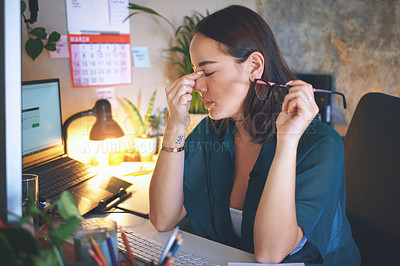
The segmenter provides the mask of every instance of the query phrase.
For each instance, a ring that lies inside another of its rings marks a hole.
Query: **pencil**
[[[90,240],[95,253],[96,253],[99,258],[104,266],[108,266],[108,265],[97,243],[92,236],[93,235],[89,235]]]
[[[172,247],[176,241],[176,238],[179,233],[179,226],[176,226],[173,232],[168,240],[167,244],[165,246],[164,251],[163,251],[161,256],[159,260],[159,265],[163,265],[165,263],[166,259],[166,258]]]
[[[168,252],[168,253],[165,258],[159,265],[162,266],[166,266],[171,259],[173,259],[171,252]]]
[[[122,227],[120,227],[121,235],[123,239],[124,244],[129,257],[130,261],[133,266],[136,266],[136,262],[131,250],[127,237],[125,233],[125,232]]]
[[[103,265],[101,261],[98,257],[93,250],[88,247],[86,247],[89,254],[92,258],[95,261],[96,265]]]
[[[106,235],[106,239],[108,248],[110,255],[111,261],[113,266],[118,266],[115,253],[113,246],[112,240],[111,240],[109,232],[107,230]]]
[[[182,234],[178,234],[176,240],[174,244],[171,248],[170,252],[172,257],[174,257],[176,254],[181,245],[182,245],[183,241],[183,236]]]

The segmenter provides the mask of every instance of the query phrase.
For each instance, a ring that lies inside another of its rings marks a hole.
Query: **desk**
[[[125,162],[117,166],[110,166],[105,168],[101,170],[101,176],[99,176],[100,179],[104,177],[114,176],[126,181],[134,184],[126,190],[133,193],[131,197],[130,197],[120,204],[118,206],[138,212],[148,214],[149,210],[149,187],[152,173],[143,174],[139,175],[133,174],[136,173],[145,172],[151,170],[153,170],[155,166],[155,162]],[[96,182],[95,178],[88,182]]]
[[[219,264],[226,266],[228,262],[255,262],[254,255],[210,240],[198,236],[182,231],[184,237],[184,241],[181,247],[181,250],[198,256]],[[130,214],[122,214],[114,213],[108,215],[107,218],[110,219],[115,220],[118,224],[123,226],[125,230],[129,231],[130,230],[137,232],[145,236],[158,241],[164,245],[167,241],[171,233],[172,232],[158,232],[153,226],[149,220]]]
[[[148,207],[149,198],[148,191],[151,178],[151,173],[137,176],[130,176],[129,173],[140,170],[150,170],[154,168],[155,164],[154,162],[151,163],[124,163],[118,166],[104,169],[110,174],[134,184],[127,190],[133,193],[131,197],[118,206],[143,213],[148,213],[149,205]],[[181,250],[198,256],[222,265],[227,265],[228,262],[255,262],[254,255],[198,236],[188,233],[183,231],[184,237],[184,241]],[[107,215],[107,218],[114,220],[125,229],[134,231],[165,244],[170,236],[171,232],[158,232],[153,226],[149,220],[127,213],[112,213]]]
[[[181,251],[193,254],[197,256],[208,260],[223,266],[227,266],[228,262],[255,262],[254,255],[250,253],[221,244],[195,235],[182,231],[184,237],[184,241],[180,249]],[[106,218],[111,219],[117,222],[118,226],[122,226],[127,231],[132,231],[137,232],[144,236],[151,238],[165,245],[171,233],[172,232],[158,232],[153,226],[149,220],[127,213],[114,213],[106,215]],[[67,263],[73,263],[75,256],[74,257],[73,240],[71,236],[63,246],[64,254]],[[104,215],[95,215],[92,217],[104,217]]]

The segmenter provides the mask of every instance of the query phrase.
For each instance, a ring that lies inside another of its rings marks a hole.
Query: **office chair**
[[[351,226],[354,238],[361,252],[362,265],[390,265],[399,261],[400,241],[400,98],[378,93],[368,93],[362,97],[357,106],[349,126],[344,141],[346,182],[347,190],[347,213]]]

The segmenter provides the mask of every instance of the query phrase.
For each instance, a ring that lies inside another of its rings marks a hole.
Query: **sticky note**
[[[99,99],[105,99],[109,101],[113,109],[118,107],[118,103],[116,99],[114,91],[114,87],[108,87],[106,88],[97,88],[96,91],[98,100]]]
[[[137,47],[132,46],[132,51],[133,63],[134,67],[141,68],[151,67],[150,62],[148,51],[148,47],[146,46],[135,46]]]
[[[53,58],[68,58],[69,56],[68,45],[67,41],[67,37],[66,35],[62,35],[59,40],[56,44],[56,51],[50,51],[50,57]]]

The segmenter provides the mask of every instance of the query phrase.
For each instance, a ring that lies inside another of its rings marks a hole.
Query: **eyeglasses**
[[[260,79],[255,79],[253,83],[254,83],[254,87],[255,93],[257,98],[262,101],[266,100],[270,97],[273,92],[273,90],[281,91],[287,94],[289,90],[292,86],[288,85],[279,84],[271,82],[266,82]],[[347,104],[346,99],[344,94],[339,92],[327,90],[313,88],[313,91],[317,93],[323,93],[340,95],[342,97],[344,110],[345,109],[347,108]]]

